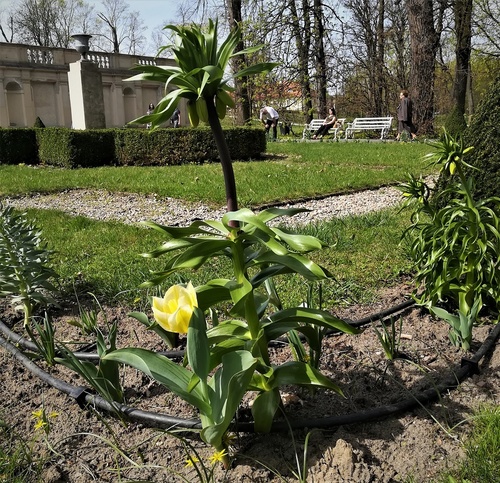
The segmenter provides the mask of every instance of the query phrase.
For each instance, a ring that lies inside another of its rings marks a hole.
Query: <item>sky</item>
[[[151,37],[151,32],[157,27],[161,26],[163,27],[165,23],[173,22],[176,18],[177,11],[183,0],[125,0],[130,6],[130,11],[139,11],[144,22],[148,29],[146,36],[149,40]],[[0,0],[0,9],[9,7],[11,5],[17,3],[17,0]],[[95,5],[96,10],[102,2],[99,0],[85,0],[90,4]]]
[[[140,11],[141,17],[148,29],[147,37],[150,38],[152,30],[166,22],[171,22],[175,20],[177,11],[183,0],[125,0],[127,4],[129,4],[131,11]],[[96,10],[102,2],[99,0],[85,0],[92,5],[96,5]]]

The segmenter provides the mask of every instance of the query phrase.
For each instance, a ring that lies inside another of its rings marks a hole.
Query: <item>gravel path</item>
[[[75,216],[79,215],[98,220],[115,220],[129,224],[150,220],[160,224],[185,226],[197,219],[220,219],[225,212],[224,208],[214,210],[201,203],[189,203],[173,198],[161,199],[153,195],[144,195],[117,193],[99,190],[70,190],[61,193],[45,195],[41,194],[5,199],[6,204],[22,209],[32,208],[61,210]],[[330,196],[319,200],[313,200],[283,205],[279,207],[294,208],[305,208],[312,211],[308,213],[301,213],[293,217],[293,224],[298,225],[352,215],[358,215],[380,210],[400,203],[402,199],[401,192],[392,187],[384,187],[379,189],[362,191],[350,194]]]

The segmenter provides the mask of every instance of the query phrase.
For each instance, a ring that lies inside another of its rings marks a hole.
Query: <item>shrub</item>
[[[44,128],[46,127],[44,123],[43,122],[40,117],[37,117],[35,121],[34,126],[36,128]]]
[[[116,161],[113,136],[113,130],[84,130],[80,131],[63,128],[47,128],[37,130],[37,137],[39,148],[39,157],[41,162],[46,164],[68,168],[83,167],[91,167],[114,164]]]
[[[498,137],[498,127],[500,123],[500,75],[490,86],[487,94],[483,97],[469,126],[463,133],[464,146],[471,146],[475,148],[467,154],[464,160],[476,169],[466,169],[466,175],[473,175],[476,181],[474,194],[476,199],[482,199],[500,195],[500,145]],[[442,192],[448,188],[450,182],[446,173],[442,171],[437,184],[437,192]],[[442,197],[440,206],[447,202],[449,198]]]
[[[500,77],[499,75],[491,85],[487,93],[483,98],[473,118],[469,127],[464,134],[464,141],[465,145],[475,147],[466,158],[466,162],[479,169],[474,171],[474,176],[476,179],[475,198],[488,198],[492,196],[500,196],[500,144],[498,134],[498,127],[500,124]]]
[[[203,128],[196,129],[184,128],[176,129],[159,129],[152,131],[147,131],[135,129],[115,130],[115,147],[118,163],[122,165],[178,165],[186,163],[199,163],[216,161],[220,158],[211,130]],[[232,159],[245,160],[260,157],[266,147],[265,134],[262,129],[240,128],[231,128],[224,131]]]
[[[466,129],[467,125],[463,114],[455,107],[451,112],[446,118],[444,126],[445,130],[451,135],[455,138],[461,137]]]
[[[0,164],[18,164],[22,163],[31,164],[38,164],[39,160],[37,150],[37,145],[35,131],[34,129],[0,129]]]
[[[212,133],[208,128],[192,129],[188,128],[170,129],[160,129],[153,131],[137,129],[72,130],[66,128],[51,127],[42,129],[0,129],[0,164],[39,163],[68,168],[101,166],[118,164],[123,165],[149,166],[178,165],[186,163],[198,163],[219,161],[219,155]],[[237,127],[224,130],[232,159],[245,160],[260,158],[266,149],[265,132],[261,129]]]

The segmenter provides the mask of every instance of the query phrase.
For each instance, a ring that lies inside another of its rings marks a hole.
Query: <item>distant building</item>
[[[38,116],[46,126],[71,127],[71,108],[69,98],[68,78],[69,64],[80,60],[80,54],[73,49],[49,48],[0,42],[0,127],[32,127]],[[151,102],[155,104],[164,96],[164,85],[145,81],[129,82],[124,81],[139,72],[130,70],[135,64],[152,65],[174,65],[173,60],[158,58],[97,52],[89,52],[87,58],[97,64],[102,76],[104,107],[106,127],[123,127],[130,121],[146,113],[148,106]],[[184,104],[181,104],[181,115],[183,120],[188,118]]]

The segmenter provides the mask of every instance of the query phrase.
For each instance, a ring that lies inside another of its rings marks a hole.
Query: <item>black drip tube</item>
[[[355,321],[345,321],[355,328],[360,327],[374,321],[379,320],[402,311],[416,304],[413,300],[409,300],[389,308],[366,317]],[[34,352],[38,351],[37,345],[31,341],[12,331],[4,324],[0,320],[0,332],[3,333],[6,339],[16,345],[19,345],[26,349]],[[100,359],[97,353],[81,351],[77,351],[73,353],[76,359],[96,362]],[[172,359],[180,359],[184,357],[185,350],[177,350],[175,351],[162,351],[158,353]],[[326,335],[330,335],[339,333],[339,331],[333,329],[328,331]]]
[[[500,334],[500,321],[492,330],[479,349],[471,359],[462,359],[460,368],[450,373],[441,384],[394,404],[387,405],[359,412],[336,416],[320,418],[310,418],[285,422],[278,421],[273,424],[272,431],[288,431],[290,427],[295,429],[312,428],[331,428],[349,424],[369,422],[400,413],[431,402],[437,399],[444,391],[456,388],[467,377],[479,371],[479,362],[493,347]],[[74,386],[54,377],[39,367],[16,347],[0,335],[0,345],[9,352],[31,372],[48,384],[71,397],[82,407],[89,406],[114,414],[118,412],[120,416],[148,427],[167,429],[179,428],[192,429],[201,429],[201,424],[200,420],[180,418],[163,414],[139,410],[132,407],[116,403],[111,403],[99,396],[91,394],[87,388]],[[254,432],[253,422],[237,422],[229,429],[240,432]]]

